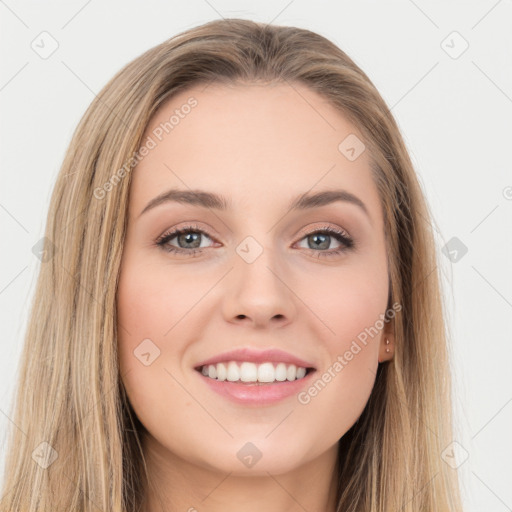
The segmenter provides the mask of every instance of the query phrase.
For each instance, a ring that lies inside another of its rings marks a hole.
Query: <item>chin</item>
[[[274,445],[267,439],[258,444],[258,441],[235,442],[233,447],[227,447],[218,454],[213,453],[206,461],[203,454],[203,460],[202,465],[206,466],[211,470],[225,473],[229,473],[234,476],[268,476],[268,472],[273,475],[283,474],[298,468],[301,464],[305,463],[304,457],[305,453],[299,453],[296,448],[299,444],[291,443],[287,445],[280,443],[280,447]]]

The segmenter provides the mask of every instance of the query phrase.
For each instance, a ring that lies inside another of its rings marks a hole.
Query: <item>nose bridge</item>
[[[270,321],[283,323],[291,320],[295,311],[295,306],[293,294],[287,285],[287,274],[286,267],[280,259],[279,250],[262,244],[252,236],[248,236],[239,243],[233,256],[234,260],[234,267],[230,275],[227,292],[224,296],[224,303],[223,308],[226,320],[231,321],[238,319],[252,320],[255,325],[264,326]],[[272,240],[272,235],[267,232],[266,241]]]

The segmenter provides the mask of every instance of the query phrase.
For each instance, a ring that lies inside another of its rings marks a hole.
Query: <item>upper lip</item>
[[[221,353],[210,358],[202,361],[195,366],[195,369],[199,369],[203,366],[217,363],[230,361],[259,363],[270,362],[282,362],[288,364],[293,364],[299,367],[310,368],[315,368],[312,363],[302,359],[284,351],[277,349],[272,349],[258,350],[248,347],[246,348],[241,348]]]

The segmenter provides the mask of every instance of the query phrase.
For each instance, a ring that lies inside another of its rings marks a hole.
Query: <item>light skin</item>
[[[129,202],[129,216],[117,298],[120,366],[130,403],[149,434],[142,442],[150,477],[145,512],[204,510],[228,512],[335,511],[337,443],[361,415],[373,387],[378,364],[392,358],[394,341],[391,321],[363,347],[307,405],[299,402],[296,394],[269,406],[243,406],[214,393],[193,367],[205,359],[238,347],[277,348],[314,363],[318,379],[351,347],[352,342],[386,312],[388,296],[388,270],[381,203],[371,175],[368,150],[351,162],[337,149],[343,138],[360,132],[316,93],[301,84],[198,85],[169,99],[150,120],[144,140],[192,96],[199,102],[139,163],[133,172]],[[167,201],[140,214],[152,199],[170,189],[206,191],[224,196],[232,204],[225,210]],[[339,201],[306,210],[290,210],[287,205],[302,194],[343,189],[363,201],[367,212],[350,201]],[[263,252],[250,264],[235,249],[250,235]],[[148,366],[133,354],[146,338],[161,352]],[[242,463],[236,453],[250,441],[263,455],[251,468]],[[166,244],[182,252],[168,252],[155,241],[176,228],[188,228],[188,236],[168,238]],[[321,235],[328,226],[354,241],[349,249],[333,235]],[[201,251],[190,255],[199,243]]]

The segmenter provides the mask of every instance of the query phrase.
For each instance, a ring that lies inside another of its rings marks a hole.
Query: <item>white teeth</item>
[[[226,381],[235,382],[239,381],[244,382],[255,382],[266,383],[287,381],[292,381],[304,378],[306,374],[306,368],[302,367],[297,367],[293,364],[278,363],[274,366],[272,362],[266,362],[259,364],[248,362],[244,362],[238,363],[234,361],[230,361],[226,363],[218,363],[214,365],[206,365],[201,368],[201,372],[204,376],[221,381]]]
[[[217,373],[217,379],[221,381],[222,381],[226,380],[227,376],[227,370],[226,366],[222,363],[220,363],[216,365]]]
[[[256,365],[252,363],[248,362],[243,362],[240,367],[240,380],[243,382],[253,382],[257,381],[258,375],[258,371]]]
[[[228,363],[227,374],[227,380],[230,381],[236,381],[240,379],[240,377],[238,367],[235,362],[230,362]],[[215,365],[209,365],[211,366],[209,367],[213,366]]]
[[[273,364],[269,362],[265,362],[267,363],[260,364],[258,368],[258,382],[273,382],[275,378],[275,372]]]

